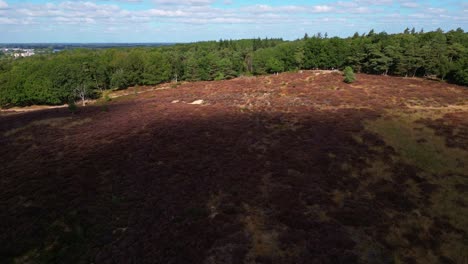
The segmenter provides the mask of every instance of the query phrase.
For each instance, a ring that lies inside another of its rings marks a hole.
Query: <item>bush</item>
[[[74,100],[75,99],[69,99],[68,106],[68,108],[71,113],[75,113],[77,109],[77,106]]]
[[[122,89],[127,88],[130,84],[129,80],[127,75],[125,75],[123,70],[118,70],[112,75],[110,80],[110,84],[112,88]]]
[[[111,93],[108,91],[104,91],[103,93],[103,97],[105,102],[109,102],[113,100],[112,99],[109,94]]]
[[[345,76],[344,81],[346,83],[351,83],[355,81],[356,80],[355,75],[352,68],[348,66],[344,69],[344,78]]]
[[[224,74],[225,73],[219,72],[215,78],[215,80],[219,81],[220,80],[225,80],[226,78]]]

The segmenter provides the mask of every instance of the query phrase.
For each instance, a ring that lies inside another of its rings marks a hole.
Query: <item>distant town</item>
[[[35,55],[36,53],[34,49],[30,49],[12,48],[2,48],[1,51],[2,52],[4,56],[10,56],[15,58],[22,57],[27,57]]]
[[[28,57],[40,54],[47,54],[59,52],[65,50],[81,48],[90,49],[97,49],[112,48],[123,47],[127,48],[138,47],[154,47],[172,45],[175,43],[33,43],[29,44],[25,43],[0,43],[0,58],[3,57],[17,58]]]

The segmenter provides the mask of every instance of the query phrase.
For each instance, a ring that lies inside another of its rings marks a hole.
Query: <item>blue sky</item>
[[[291,40],[302,37],[306,33],[312,35],[318,32],[326,33],[330,36],[348,36],[357,32],[362,33],[374,28],[377,32],[384,31],[389,33],[402,32],[406,27],[420,29],[427,31],[439,28],[446,30],[461,28],[468,31],[468,1],[359,0],[317,1],[296,0],[284,1],[272,0],[268,1],[222,0],[81,0],[0,0],[0,43],[25,42],[189,42],[203,40],[234,39],[258,37],[280,37]]]

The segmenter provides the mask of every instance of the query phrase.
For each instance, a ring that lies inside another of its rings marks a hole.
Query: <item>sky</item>
[[[396,33],[401,32],[407,27],[428,31],[440,28],[446,31],[457,28],[468,29],[468,1],[451,1],[369,0],[349,0],[331,1],[313,0],[267,1],[255,0],[249,1],[241,0],[85,0],[0,0],[0,43],[38,43],[67,42],[71,43],[148,42],[190,42],[208,40],[275,37],[291,40],[303,37],[305,33],[313,35],[319,32],[334,36],[346,37],[358,32],[362,34],[372,29],[378,32]]]

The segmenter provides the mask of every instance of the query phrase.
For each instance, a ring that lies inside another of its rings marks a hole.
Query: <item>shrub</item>
[[[130,82],[128,76],[126,75],[125,74],[123,70],[119,70],[112,74],[110,81],[110,84],[112,88],[123,89],[129,86],[130,84]]]
[[[351,83],[355,81],[356,80],[355,75],[352,68],[348,66],[344,69],[344,82],[347,83]]]
[[[75,103],[74,99],[69,99],[68,106],[68,108],[71,113],[75,113],[77,109],[77,105]]]
[[[110,92],[108,91],[104,91],[103,93],[103,97],[105,102],[109,102],[113,100],[112,99],[110,96]]]
[[[226,79],[225,75],[223,74],[225,73],[219,72],[215,78],[215,80],[222,80]]]

